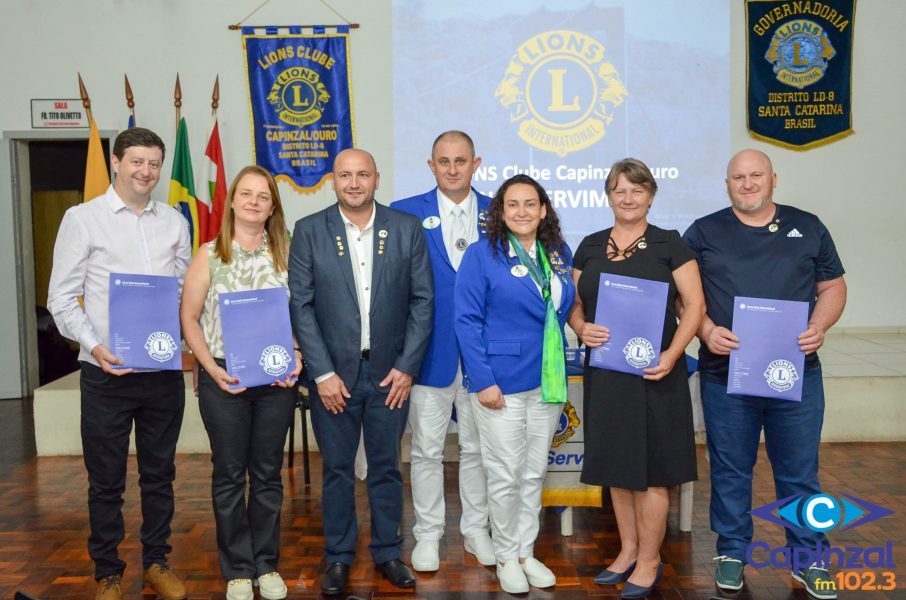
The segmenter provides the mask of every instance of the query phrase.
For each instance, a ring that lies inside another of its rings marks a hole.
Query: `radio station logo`
[[[636,368],[648,367],[655,357],[655,351],[650,341],[642,337],[634,337],[629,340],[623,349],[623,353],[626,360],[630,365]]]
[[[891,515],[893,511],[870,502],[847,494],[837,496],[821,493],[810,496],[791,496],[751,510],[751,515],[788,529],[802,532],[809,531],[822,533],[834,530],[847,531]],[[749,544],[745,560],[756,568],[772,567],[790,569],[795,573],[814,564],[832,566],[843,569],[882,568],[895,569],[893,559],[893,541],[888,541],[883,545],[869,547],[855,546],[836,547],[819,541],[812,547],[786,546],[773,548],[766,542],[756,541]]]
[[[605,48],[600,42],[585,34],[567,30],[555,30],[538,34],[520,45],[509,63],[495,93],[501,104],[509,110],[510,121],[518,124],[518,135],[525,142],[538,149],[555,153],[560,157],[591,146],[606,136],[606,127],[614,121],[614,109],[622,104],[628,93],[614,65],[605,60]]]
[[[280,345],[270,345],[264,349],[260,358],[259,364],[267,374],[276,377],[282,375],[288,370],[290,362],[290,357],[286,349]]]
[[[555,448],[560,446],[572,437],[580,423],[577,412],[571,403],[567,401],[564,406],[557,426],[552,439],[551,447]]]
[[[150,334],[144,346],[145,349],[153,360],[163,363],[172,359],[177,350],[177,345],[173,337],[167,332],[158,331]]]
[[[320,120],[326,103],[330,100],[330,96],[325,86],[320,80],[320,76],[316,71],[303,67],[295,66],[284,70],[277,77],[267,97],[268,102],[272,105],[280,120],[290,125],[300,127],[309,125]]]
[[[779,27],[775,32],[764,58],[772,64],[776,79],[783,84],[802,89],[821,80],[826,72],[829,60],[835,56],[836,52],[828,38],[825,29],[813,21],[798,18]]]
[[[800,378],[794,365],[790,361],[779,359],[771,362],[767,367],[763,374],[768,385],[773,389],[779,392],[784,392],[792,389]]]

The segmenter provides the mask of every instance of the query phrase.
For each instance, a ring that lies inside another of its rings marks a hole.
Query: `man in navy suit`
[[[376,203],[373,197],[380,183],[374,158],[362,149],[341,151],[334,162],[333,181],[338,203],[296,222],[289,258],[290,307],[294,331],[305,356],[313,427],[323,461],[322,511],[326,542],[322,592],[331,595],[343,593],[355,552],[357,527],[354,494],[354,461],[362,431],[368,465],[367,489],[371,511],[371,553],[378,570],[396,586],[408,588],[416,585],[412,573],[400,560],[403,483],[400,471],[400,440],[405,427],[411,383],[418,374],[432,328],[433,284],[430,263],[420,223],[416,218]]]
[[[453,290],[458,267],[468,245],[486,237],[489,198],[471,188],[472,177],[482,161],[475,154],[473,141],[465,132],[448,130],[435,139],[428,164],[438,185],[427,193],[392,203],[392,207],[418,216],[427,239],[435,286],[434,325],[422,369],[411,393],[409,424],[412,434],[411,484],[416,522],[412,532],[417,541],[410,560],[415,571],[436,571],[439,567],[439,541],[443,535],[445,519],[443,460],[444,442],[454,405],[456,409],[459,440],[459,485],[462,508],[460,527],[464,540],[464,547],[484,565],[496,565],[494,550],[489,536],[486,479],[482,466],[478,431],[467,389],[463,386],[459,352],[453,328]]]

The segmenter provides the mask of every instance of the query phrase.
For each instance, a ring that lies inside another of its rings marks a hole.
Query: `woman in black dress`
[[[606,273],[666,282],[669,286],[659,365],[644,370],[644,377],[589,366],[587,351],[584,382],[585,452],[581,481],[610,488],[621,541],[621,552],[614,561],[595,578],[596,583],[614,584],[626,581],[621,597],[638,598],[646,596],[661,577],[659,549],[664,535],[669,504],[668,487],[697,479],[691,406],[684,350],[694,335],[706,310],[697,261],[677,231],[666,231],[646,222],[658,186],[646,164],[631,158],[614,163],[604,186],[614,215],[614,227],[585,237],[575,255],[573,276],[578,288],[569,323],[589,350],[609,341],[608,323],[594,324],[600,275]],[[677,306],[684,307],[677,325]]]

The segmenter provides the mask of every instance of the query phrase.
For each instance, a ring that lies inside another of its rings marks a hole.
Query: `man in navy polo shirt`
[[[821,367],[816,351],[823,345],[825,333],[840,317],[846,302],[844,271],[829,232],[816,216],[790,206],[775,204],[772,198],[777,179],[768,156],[757,150],[742,150],[729,161],[726,183],[732,206],[694,221],[683,237],[698,256],[707,304],[707,313],[697,334],[702,343],[700,350],[701,387],[710,459],[712,492],[710,508],[711,528],[718,534],[716,584],[726,590],[742,589],[747,547],[752,539],[752,477],[762,428],[774,476],[777,498],[821,494],[818,478],[818,451],[824,412],[824,397]],[[808,328],[798,336],[800,348],[806,355],[801,402],[728,394],[726,390],[730,351],[738,347],[739,339],[731,330],[734,295],[809,302]],[[817,588],[816,579],[830,579],[823,563],[791,574],[815,598],[836,598],[835,592]],[[812,548],[827,541],[821,532],[786,530],[787,546]]]

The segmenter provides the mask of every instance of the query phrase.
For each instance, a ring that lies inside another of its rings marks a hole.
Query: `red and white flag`
[[[211,133],[202,159],[201,174],[197,193],[199,226],[199,244],[205,243],[215,238],[220,230],[227,193],[227,186],[222,148],[220,140],[218,123],[215,115]]]

